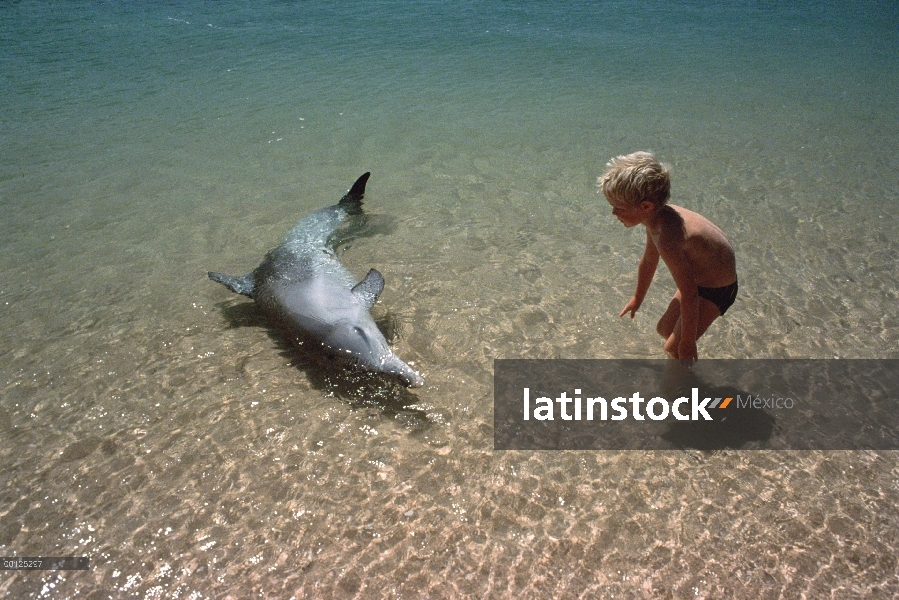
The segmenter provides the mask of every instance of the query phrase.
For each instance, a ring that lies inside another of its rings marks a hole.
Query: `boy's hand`
[[[620,314],[619,317],[623,317],[626,313],[630,312],[631,319],[633,319],[636,312],[639,308],[641,304],[641,301],[638,301],[636,297],[632,297],[624,309]]]

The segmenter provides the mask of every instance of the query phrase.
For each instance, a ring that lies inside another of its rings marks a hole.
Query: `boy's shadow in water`
[[[746,407],[742,408],[735,405],[729,409],[707,409],[714,420],[684,421],[674,421],[660,437],[679,448],[712,451],[728,449],[740,449],[750,442],[764,442],[770,439],[775,429],[776,421],[766,410]],[[748,393],[729,386],[710,386],[704,383],[690,370],[679,370],[675,376],[676,382],[668,381],[669,386],[673,384],[678,390],[677,395],[690,397],[689,388],[698,387],[702,392],[701,397],[724,398],[733,398],[732,402],[736,402],[738,397],[748,397]]]

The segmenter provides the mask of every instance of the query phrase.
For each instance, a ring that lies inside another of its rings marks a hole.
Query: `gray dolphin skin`
[[[362,281],[355,285],[351,274],[337,259],[330,235],[350,216],[361,214],[366,183],[370,175],[368,171],[358,179],[338,204],[321,209],[304,218],[286,236],[281,245],[267,253],[260,265],[251,273],[239,277],[213,272],[208,273],[209,278],[224,285],[234,292],[250,297],[258,304],[274,325],[286,332],[294,340],[310,340],[320,342],[324,351],[332,355],[349,359],[368,371],[395,376],[407,387],[418,387],[424,384],[423,378],[393,352],[368,311],[376,302],[384,286],[384,279],[377,270],[371,269]]]

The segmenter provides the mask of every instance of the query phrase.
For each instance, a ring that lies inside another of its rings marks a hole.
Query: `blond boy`
[[[668,268],[677,286],[677,291],[657,325],[657,331],[665,340],[664,349],[669,356],[680,359],[697,359],[696,341],[718,317],[724,314],[736,298],[738,288],[733,247],[720,229],[703,216],[681,207],[669,204],[670,190],[669,169],[648,152],[637,152],[617,157],[608,163],[608,171],[598,179],[598,184],[613,209],[612,213],[628,228],[641,224],[645,226],[647,234],[645,249],[639,263],[636,291],[619,316],[629,313],[632,319],[641,305],[654,275],[660,256]]]

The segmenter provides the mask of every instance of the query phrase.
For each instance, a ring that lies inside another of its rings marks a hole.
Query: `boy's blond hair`
[[[639,151],[634,153],[616,157],[607,164],[608,170],[597,180],[597,184],[607,198],[621,201],[636,207],[643,201],[649,201],[658,206],[666,204],[670,197],[670,171],[668,166],[660,163],[651,152]]]

